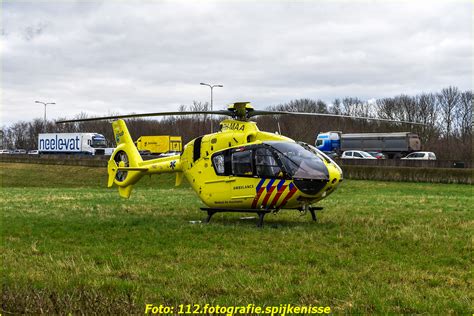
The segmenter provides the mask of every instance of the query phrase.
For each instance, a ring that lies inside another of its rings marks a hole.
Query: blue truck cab
[[[341,143],[340,136],[341,132],[337,131],[332,131],[324,133],[319,133],[316,140],[315,145],[316,148],[324,152],[336,152],[340,150]]]

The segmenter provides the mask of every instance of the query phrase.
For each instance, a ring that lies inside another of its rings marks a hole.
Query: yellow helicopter
[[[259,217],[257,226],[262,227],[265,214],[283,209],[295,209],[303,213],[310,212],[313,220],[317,220],[316,211],[323,209],[312,205],[325,198],[334,191],[343,180],[342,170],[332,159],[311,145],[297,142],[287,137],[278,134],[260,131],[255,122],[249,120],[252,116],[286,114],[327,116],[357,118],[352,116],[312,113],[263,111],[255,110],[248,101],[230,104],[227,110],[215,111],[167,112],[124,115],[61,121],[55,123],[64,123],[84,121],[115,119],[112,124],[115,139],[117,146],[108,162],[108,188],[116,184],[121,197],[129,198],[134,184],[147,174],[176,173],[176,186],[181,185],[184,176],[206,206],[200,210],[207,211],[207,223],[216,212],[244,212],[257,213]],[[222,121],[218,132],[198,137],[186,144],[181,155],[177,155],[149,160],[143,160],[134,143],[123,118],[175,115],[187,115],[190,114],[218,114],[232,117]],[[365,118],[361,119],[401,122],[392,120]]]

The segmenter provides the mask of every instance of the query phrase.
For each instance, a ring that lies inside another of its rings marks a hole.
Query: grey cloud
[[[97,114],[112,112],[134,112],[176,109],[179,104],[189,104],[193,100],[208,101],[209,90],[199,85],[201,81],[225,84],[223,88],[215,91],[216,103],[221,105],[244,99],[261,106],[283,102],[300,97],[321,98],[327,101],[348,95],[369,99],[397,94],[437,90],[448,85],[456,85],[465,90],[472,87],[472,4],[468,2],[354,2],[234,2],[84,2],[7,2],[4,6],[1,43],[2,63],[2,119],[5,123],[42,116],[42,109],[33,103],[36,98],[58,102],[56,109],[52,108],[49,117],[72,116],[82,111]]]

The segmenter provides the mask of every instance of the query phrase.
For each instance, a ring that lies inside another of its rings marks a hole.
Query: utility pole
[[[44,132],[46,132],[46,123],[47,125],[46,116],[46,109],[47,105],[54,105],[57,103],[51,102],[47,102],[35,101],[35,103],[43,104],[44,106]]]
[[[218,85],[213,85],[201,82],[200,85],[204,85],[210,87],[211,105],[211,111],[213,111],[213,88],[216,87],[223,87],[223,85],[217,84]],[[213,122],[212,113],[211,116],[211,133],[213,133]]]

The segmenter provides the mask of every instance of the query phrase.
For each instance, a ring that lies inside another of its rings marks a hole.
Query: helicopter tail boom
[[[135,145],[124,121],[118,120],[112,123],[117,146],[108,163],[108,187],[111,187],[114,183],[118,186],[120,197],[129,198],[134,184],[140,180],[145,175],[177,172],[176,183],[178,186],[182,181],[182,168],[179,155],[177,155],[149,160],[144,161]]]

